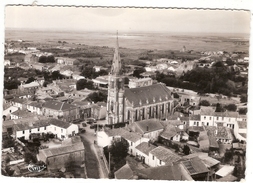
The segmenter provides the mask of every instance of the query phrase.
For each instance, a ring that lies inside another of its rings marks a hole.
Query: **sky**
[[[94,8],[72,7],[46,7],[38,6],[34,7],[24,6],[7,6],[5,9],[5,28],[12,28],[39,29],[71,30],[100,31],[116,31],[114,30],[132,32],[140,31],[153,32],[168,32],[215,33],[245,33],[249,34],[250,30],[250,11],[216,10],[205,10],[163,9],[151,9],[129,8]]]

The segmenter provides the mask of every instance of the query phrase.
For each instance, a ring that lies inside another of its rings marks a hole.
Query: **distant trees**
[[[89,89],[94,89],[93,82],[92,81],[88,81],[85,79],[81,79],[77,81],[76,84],[76,90],[81,90],[86,88]]]
[[[86,78],[93,79],[99,76],[108,75],[108,71],[106,70],[101,70],[97,72],[96,73],[95,69],[92,68],[94,67],[83,67],[83,69],[81,71],[81,75],[85,77]]]
[[[201,100],[199,104],[201,106],[210,106],[210,102],[206,100]]]
[[[189,155],[190,153],[190,149],[188,145],[184,145],[183,152],[185,155]]]
[[[243,115],[247,114],[247,108],[240,108],[238,112],[239,112],[239,114]]]
[[[227,104],[229,105],[225,106],[225,110],[226,109],[229,111],[236,111],[237,110],[237,106],[234,104]]]
[[[43,63],[55,63],[56,61],[54,57],[55,56],[49,55],[51,56],[43,56],[39,57],[39,58],[38,62]]]
[[[107,94],[104,93],[100,91],[99,92],[95,92],[89,95],[88,98],[89,99],[95,103],[100,102],[106,102],[107,100]]]
[[[247,95],[246,94],[242,94],[240,97],[240,98],[241,103],[246,103],[247,101]]]
[[[138,68],[134,70],[133,75],[134,77],[141,78],[142,76],[140,74],[145,72],[146,71],[145,68]]]
[[[34,77],[29,77],[27,81],[26,80],[26,84],[30,83],[36,80],[35,79]]]
[[[17,89],[20,84],[20,81],[13,79],[15,80],[4,80],[4,89],[12,90],[13,89]]]

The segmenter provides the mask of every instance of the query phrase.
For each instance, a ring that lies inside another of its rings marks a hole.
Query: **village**
[[[88,64],[82,64],[82,59],[65,56],[69,53],[79,54],[85,51],[77,44],[73,45],[64,41],[59,41],[46,50],[41,46],[37,48],[23,40],[9,41],[5,43],[5,61],[4,90],[2,144],[2,174],[7,176],[44,177],[89,178],[140,179],[165,180],[218,181],[238,181],[245,176],[245,161],[247,129],[247,84],[249,58],[247,53],[241,52],[211,51],[195,52],[183,46],[181,50],[175,50],[166,55],[157,51],[142,52],[138,59],[130,61],[121,56],[118,37],[114,51],[110,50],[109,55],[112,59],[105,62],[96,62],[104,56],[100,53],[87,51],[95,61]],[[219,73],[221,68],[230,74],[222,91],[216,84],[218,80],[198,85],[191,79],[192,75],[197,76],[196,83],[202,78],[195,74],[199,71]],[[31,166],[44,167],[38,172],[31,171],[26,167]],[[89,50],[91,46],[84,45]]]

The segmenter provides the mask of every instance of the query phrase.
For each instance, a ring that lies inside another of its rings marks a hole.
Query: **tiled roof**
[[[137,174],[142,178],[154,180],[172,180],[170,181],[177,180],[184,180],[193,181],[192,177],[189,174],[181,164],[177,164],[173,165],[169,165],[156,167],[146,168],[138,170]]]
[[[132,107],[137,107],[146,105],[153,104],[165,101],[171,100],[171,92],[165,85],[161,84],[155,84],[151,85],[137,88],[130,88],[132,89],[126,88],[125,90],[125,94],[124,92],[126,99],[134,106]]]
[[[134,132],[130,132],[125,129],[121,128],[116,128],[114,129],[105,129],[105,133],[109,136],[111,137],[116,136],[120,136],[126,139],[127,140],[132,141],[130,142],[135,142],[141,139],[141,135],[138,134]]]
[[[238,118],[239,117],[239,113],[237,112],[226,111],[224,112],[216,112],[215,111],[214,116],[221,117],[229,117]]]
[[[61,110],[62,111],[69,110],[77,108],[76,106],[63,102],[53,101],[48,101],[43,104],[43,108],[47,108],[59,111]]]
[[[27,100],[18,98],[14,98],[10,100],[13,101],[13,102],[23,104],[27,102]]]
[[[43,153],[47,158],[49,157],[61,155],[71,153],[77,151],[84,151],[84,146],[82,142],[79,142],[72,145],[68,146],[60,146],[60,147],[44,149],[39,151],[39,153]]]
[[[188,129],[188,131],[198,131],[199,132],[204,131],[204,127],[202,126],[190,126]]]
[[[27,110],[18,110],[10,114],[21,117],[28,117],[36,115],[32,113]]]
[[[42,127],[48,126],[48,121],[46,120],[42,120],[32,121],[32,123],[29,122],[32,120],[25,120],[27,121],[15,123],[15,129],[18,131],[20,131],[32,129]]]
[[[50,118],[48,122],[48,123],[59,127],[67,129],[65,128],[68,128],[71,124],[72,123],[65,122],[57,119],[51,118]]]
[[[211,167],[216,165],[220,163],[221,162],[213,158],[208,156],[209,157],[203,158],[201,158],[203,162],[207,167]]]
[[[201,106],[200,110],[200,114],[202,115],[213,116],[215,111],[215,108],[214,107],[206,106]]]
[[[165,129],[161,134],[160,136],[166,139],[170,140],[170,138],[175,136],[180,130],[181,129],[179,129],[175,126],[168,124],[170,125],[167,125]]]
[[[125,165],[118,170],[113,174],[115,174],[115,178],[118,179],[132,179],[134,175],[133,171],[132,170],[128,164]]]
[[[194,158],[184,161],[182,161],[182,164],[187,170],[190,174],[190,175],[194,175],[208,172],[209,171],[205,165],[201,160],[199,157],[194,157]]]
[[[147,155],[149,155],[149,152],[157,147],[147,142],[143,142],[137,146],[136,145],[136,149],[142,152]]]
[[[37,102],[32,102],[27,105],[35,107],[39,108],[42,108],[42,105],[44,104]]]
[[[156,157],[160,160],[164,162],[168,165],[169,164],[177,161],[181,159],[179,156],[170,150],[164,147],[160,146],[150,151],[150,153]]]
[[[209,140],[210,144],[209,146],[215,148],[219,148],[218,142],[217,142],[215,137],[211,136],[209,136]]]
[[[80,136],[74,136],[72,137],[67,139],[63,141],[62,140],[62,145],[71,145],[77,143],[82,142]]]
[[[135,125],[138,126],[142,134],[143,133],[147,133],[163,129],[164,127],[162,125],[158,120],[154,119],[147,119],[149,120],[137,121],[139,122],[134,122]]]
[[[231,131],[232,130],[226,127],[220,126],[217,127],[213,126],[206,126],[206,129],[208,136],[212,136],[217,138],[228,139],[230,140],[231,138],[233,141],[233,136]],[[217,129],[217,133],[216,131]]]

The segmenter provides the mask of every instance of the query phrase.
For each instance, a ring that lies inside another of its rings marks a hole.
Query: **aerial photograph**
[[[189,9],[127,8],[32,6],[10,6],[5,6],[4,54],[1,169],[1,176],[12,177],[106,179],[189,181],[200,181],[235,182],[245,179],[247,135],[247,116],[250,20],[250,11],[236,10]]]

